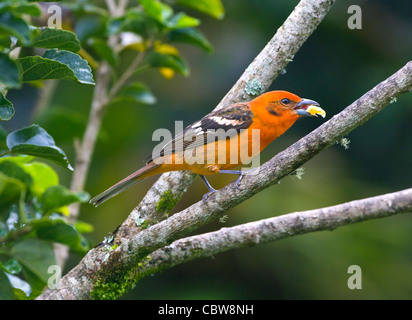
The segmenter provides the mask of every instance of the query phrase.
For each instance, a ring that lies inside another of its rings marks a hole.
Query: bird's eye
[[[281,100],[282,104],[287,105],[290,103],[290,100],[286,98],[284,98]]]

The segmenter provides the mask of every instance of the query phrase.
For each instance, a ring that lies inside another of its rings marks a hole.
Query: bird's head
[[[315,101],[307,99],[303,99],[296,95],[292,93],[285,91],[272,91],[261,95],[252,101],[252,102],[264,107],[270,115],[275,116],[285,115],[285,113],[288,113],[296,118],[301,117],[305,117],[320,116],[324,118],[326,116],[326,112],[321,108],[319,104]]]

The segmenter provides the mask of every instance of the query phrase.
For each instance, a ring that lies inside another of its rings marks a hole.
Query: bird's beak
[[[325,118],[326,114],[326,113],[322,108],[321,109],[319,104],[315,101],[307,99],[303,99],[293,108],[295,109],[297,114],[303,116],[307,117],[316,116],[320,115],[321,117]]]

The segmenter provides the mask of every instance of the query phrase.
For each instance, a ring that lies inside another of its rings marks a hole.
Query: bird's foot
[[[203,194],[202,201],[205,205],[206,204],[208,196],[216,191],[217,190],[213,188],[207,180],[205,176],[203,175],[199,175],[200,177],[207,187],[209,191],[209,192],[204,195]]]
[[[235,182],[235,188],[239,190],[239,191],[241,190],[240,187],[240,183],[243,178],[243,174],[239,174],[239,176]]]
[[[215,191],[216,193],[216,189],[212,189],[214,190],[211,190],[207,193],[203,195],[202,200],[203,203],[206,204],[207,204],[207,199],[209,196],[210,195],[214,193]]]
[[[235,182],[235,184],[233,188],[235,188],[239,190],[241,190],[240,187],[240,183],[243,178],[243,171],[241,170],[220,170],[220,173],[233,174],[237,174],[239,176]]]

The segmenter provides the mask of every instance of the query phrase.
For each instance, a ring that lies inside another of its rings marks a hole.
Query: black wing
[[[247,103],[237,103],[210,113],[198,121],[188,126],[184,131],[177,135],[169,142],[164,146],[159,155],[162,156],[175,153],[177,149],[187,150],[201,146],[216,140],[224,134],[226,140],[235,134],[239,133],[241,129],[245,129],[249,127],[252,122],[253,115]],[[150,157],[147,162],[147,163],[151,162],[154,158]]]

